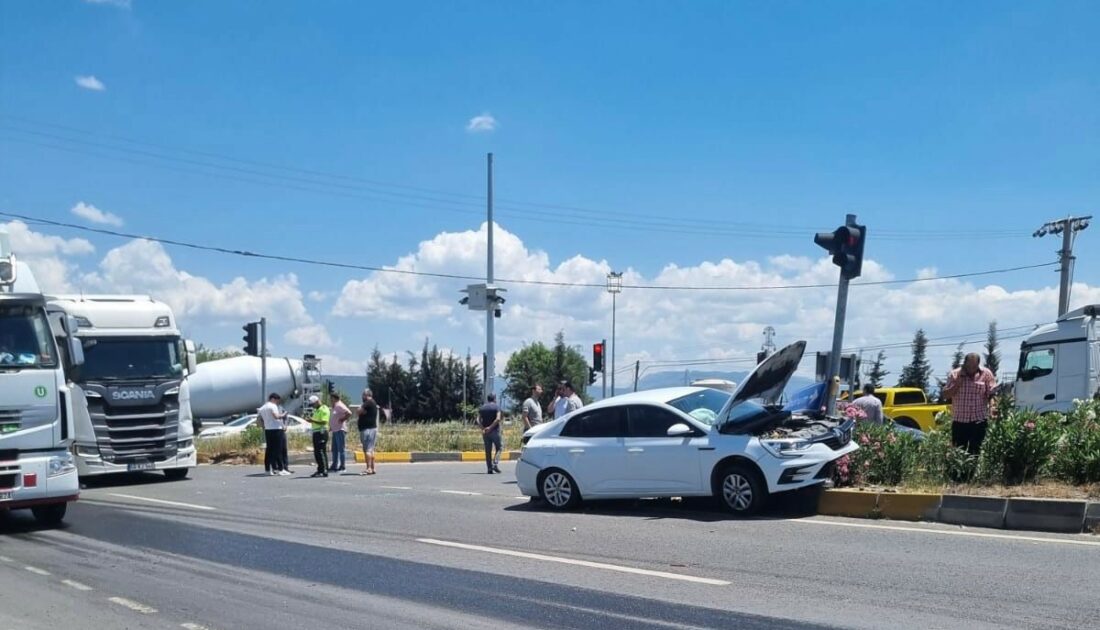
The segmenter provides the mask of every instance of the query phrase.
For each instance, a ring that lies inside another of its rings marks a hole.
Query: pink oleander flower
[[[1034,430],[1036,427],[1036,425],[1033,421],[1029,421],[1024,424],[1025,429],[1030,430]]]

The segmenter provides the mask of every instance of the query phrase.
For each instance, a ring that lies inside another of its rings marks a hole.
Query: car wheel
[[[733,464],[723,469],[717,479],[716,488],[716,493],[724,508],[737,515],[751,515],[757,513],[763,505],[767,498],[767,491],[758,473],[745,464]]]
[[[31,508],[33,516],[39,525],[47,527],[56,527],[61,524],[66,514],[67,508],[67,503],[59,503],[50,505],[38,506]]]
[[[176,468],[174,469],[167,469],[163,471],[166,479],[173,481],[183,480],[188,476],[190,468]]]
[[[917,422],[911,418],[905,416],[894,419],[894,423],[900,426],[918,430],[921,430]]]
[[[559,469],[549,469],[541,474],[538,481],[539,495],[544,503],[557,510],[566,510],[574,507],[580,502],[580,494],[575,482],[569,474]]]

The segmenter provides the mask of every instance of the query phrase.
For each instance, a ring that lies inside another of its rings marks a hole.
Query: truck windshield
[[[57,356],[49,323],[43,310],[30,305],[0,305],[0,370],[52,368],[57,366]]]
[[[167,337],[157,338],[101,338],[87,338],[83,341],[85,361],[80,371],[80,381],[91,381],[157,379],[179,378],[182,374],[183,368],[179,358],[179,339]]]

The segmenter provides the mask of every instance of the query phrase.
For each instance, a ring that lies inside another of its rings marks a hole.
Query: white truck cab
[[[47,316],[46,301],[28,267],[14,258],[6,232],[0,229],[0,512],[18,509],[30,509],[39,523],[56,526],[65,516],[68,502],[78,499],[79,489],[76,469],[70,449],[74,436],[72,392],[66,379],[66,366],[81,364],[81,349],[68,333],[75,328],[74,320],[60,319],[53,321]],[[64,340],[66,344],[57,344],[56,339]]]
[[[75,437],[74,451],[80,477],[125,472],[160,470],[170,479],[182,479],[197,465],[187,375],[194,372],[194,347],[181,336],[170,307],[147,296],[123,295],[82,295],[78,296],[52,296],[49,301],[49,311],[71,317],[79,324],[76,333],[84,355],[84,364],[73,370]]]
[[[1041,412],[1063,412],[1071,410],[1075,399],[1085,400],[1100,394],[1100,333],[1097,322],[1100,305],[1089,305],[1069,312],[1058,318],[1055,322],[1038,327],[1022,342],[1019,366],[1014,391],[1017,405],[1022,408],[1032,408]]]

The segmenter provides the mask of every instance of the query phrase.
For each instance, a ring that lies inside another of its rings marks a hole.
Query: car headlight
[[[54,477],[72,472],[76,470],[75,464],[72,456],[69,452],[65,454],[49,458],[49,477]]]
[[[187,440],[182,440],[178,442],[178,449],[186,449],[191,447],[193,443],[192,439],[185,439]]]
[[[802,456],[803,453],[812,446],[812,442],[805,440],[775,439],[777,440],[761,440],[761,445],[770,453],[774,456],[780,458],[793,458]]]

